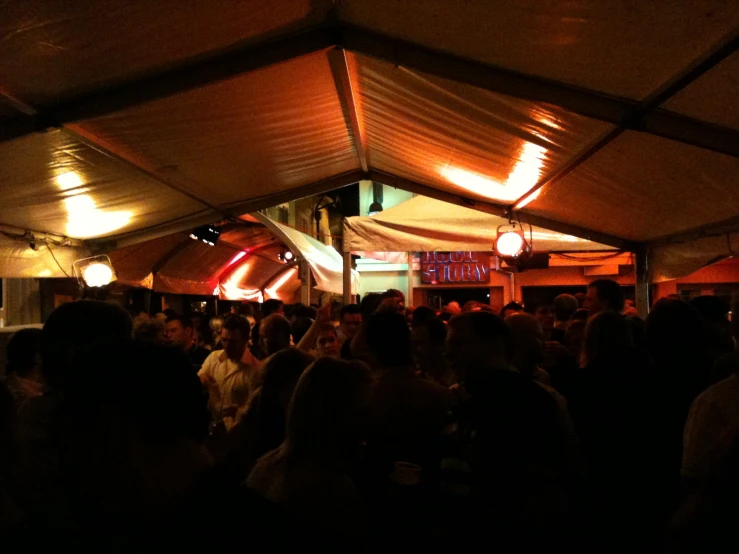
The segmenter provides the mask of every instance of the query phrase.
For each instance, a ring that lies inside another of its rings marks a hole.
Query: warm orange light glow
[[[514,165],[505,183],[501,183],[491,178],[460,168],[448,166],[440,167],[440,174],[454,184],[478,195],[501,201],[513,202],[524,195],[537,184],[540,177],[547,149],[534,143],[525,142],[519,152],[518,159]]]
[[[498,236],[495,246],[496,253],[501,256],[515,256],[519,254],[523,248],[524,242],[522,235],[514,231],[506,232]]]
[[[540,188],[535,191],[529,195],[528,195],[520,202],[515,206],[515,209],[520,209],[524,207],[534,200],[541,194],[542,188]]]
[[[65,191],[73,189],[79,187],[83,185],[83,181],[81,177],[78,173],[74,171],[70,171],[56,176],[55,180],[57,184],[61,189]]]
[[[90,238],[106,234],[119,229],[128,224],[132,217],[132,213],[125,211],[108,212],[98,209],[90,194],[85,194],[84,182],[81,175],[73,171],[56,176],[56,183],[64,191],[71,191],[69,196],[64,200],[68,215],[66,234],[76,238]]]
[[[535,240],[546,240],[577,243],[575,242],[587,242],[586,240],[581,238],[569,235],[551,232],[539,231],[532,231],[532,238]]]
[[[120,211],[116,212],[106,212],[97,208],[92,198],[85,194],[79,194],[65,199],[65,203],[69,217],[67,223],[67,235],[78,238],[89,238],[99,236],[120,229],[129,223],[132,216],[131,212]]]
[[[278,290],[288,281],[292,278],[294,278],[297,272],[297,268],[292,268],[287,271],[283,273],[271,287],[265,288],[265,292],[269,298],[274,298],[278,296]]]

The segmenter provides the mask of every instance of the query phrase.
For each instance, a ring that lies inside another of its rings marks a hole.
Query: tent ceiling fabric
[[[649,240],[705,224],[716,223],[737,214],[739,203],[739,159],[715,153],[672,141],[636,132],[626,132],[553,187],[545,188],[539,197],[526,208],[536,215],[550,216],[554,214],[576,225],[596,228],[601,231],[634,240]]]
[[[148,74],[198,56],[230,47],[237,43],[249,43],[315,25],[325,17],[332,2],[308,0],[215,0],[211,2],[168,0],[134,3],[118,0],[75,1],[25,0],[21,2],[4,2],[0,29],[0,58],[4,61],[0,68],[0,83],[23,100],[39,107],[54,104],[62,98],[129,79],[134,75]]]
[[[589,1],[567,3],[556,0],[519,1],[511,0],[492,2],[485,0],[460,1],[428,0],[420,4],[411,0],[352,0],[342,3],[341,18],[348,22],[418,44],[432,45],[436,49],[488,64],[626,98],[641,99],[668,80],[739,25],[739,12],[732,0],[717,0],[673,3],[669,6],[659,2],[620,3]]]
[[[272,193],[291,189],[358,168],[357,155],[346,127],[326,53],[320,52],[251,72],[239,77],[85,122],[84,127],[95,135],[166,171],[173,181],[197,196],[215,205],[225,205]]]
[[[739,54],[735,53],[712,69],[703,76],[685,88],[665,104],[665,108],[684,115],[718,125],[726,126],[739,131],[739,108],[737,104],[737,92],[739,88]]]
[[[391,64],[360,55],[348,56],[350,70],[359,102],[359,113],[367,136],[369,164],[374,168],[403,177],[409,178],[484,200],[513,202],[535,185],[541,175],[563,164],[569,153],[583,148],[613,126],[569,113],[560,109],[492,93],[446,80],[396,68]]]
[[[71,138],[62,131],[51,131],[43,134],[34,134],[0,145],[0,219],[2,224],[84,239],[113,234],[122,229],[145,228],[165,220],[195,213],[204,207],[184,196],[163,186],[144,175]]]
[[[468,251],[489,251],[493,249],[498,227],[510,223],[507,219],[420,196],[418,196],[373,216],[346,218],[344,230],[345,245],[351,252]],[[552,232],[538,227],[532,227],[534,252],[564,252],[612,250],[611,247],[574,237]],[[530,236],[526,225],[526,238]]]
[[[706,226],[738,215],[739,113],[736,100],[739,11],[731,0],[684,3],[521,2],[515,1],[304,0],[129,3],[121,0],[81,1],[31,0],[6,4],[0,29],[0,225],[88,240],[181,231],[199,218],[233,216],[228,207],[274,195],[282,202],[309,194],[322,182],[342,186],[379,171],[415,182],[441,194],[508,208],[531,183],[541,183],[581,159],[586,161],[549,185],[520,212],[558,222],[642,243]],[[328,59],[330,46],[347,48],[349,88],[338,85]],[[504,74],[518,83],[497,95],[495,75]],[[368,172],[361,170],[359,146],[366,149]],[[597,142],[613,130],[627,129],[614,140]],[[634,108],[671,110],[645,115]],[[549,96],[536,93],[539,83]]]

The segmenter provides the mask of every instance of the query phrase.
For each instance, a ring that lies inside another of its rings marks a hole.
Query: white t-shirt
[[[209,406],[214,419],[218,420],[223,419],[227,429],[235,424],[236,419],[223,417],[223,409],[234,404],[238,406],[239,412],[244,412],[250,397],[256,389],[261,368],[261,363],[246,350],[241,361],[235,361],[228,358],[224,350],[219,350],[209,354],[197,375],[201,376],[206,375],[212,378],[214,382],[209,388]]]

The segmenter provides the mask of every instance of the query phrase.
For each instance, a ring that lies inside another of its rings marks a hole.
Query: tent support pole
[[[640,246],[635,253],[635,262],[636,282],[635,284],[636,298],[635,297],[637,311],[640,318],[645,319],[649,312],[649,293],[648,270],[648,255],[646,246]]]
[[[352,265],[351,252],[344,252],[343,257],[343,303],[346,305],[354,303],[351,289]]]
[[[301,285],[300,290],[300,302],[306,306],[310,306],[311,294],[311,274],[310,267],[307,261],[301,259],[300,266]]]
[[[414,305],[413,299],[414,283],[413,256],[413,252],[407,252],[408,259],[407,270],[407,287],[406,306],[410,306]]]

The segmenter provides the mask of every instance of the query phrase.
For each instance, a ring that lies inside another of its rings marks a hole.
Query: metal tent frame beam
[[[23,114],[6,122],[0,129],[0,141],[104,115],[214,83],[277,63],[336,46],[358,53],[385,60],[395,64],[512,97],[551,104],[584,116],[730,155],[739,157],[739,131],[709,124],[669,112],[652,108],[638,117],[633,117],[640,104],[634,101],[481,63],[342,23],[330,21],[312,29],[278,38],[261,44],[244,46],[185,62],[168,70],[62,101],[56,105],[47,107],[34,116]],[[704,60],[704,66],[692,78],[675,83],[675,92],[739,49],[739,30],[728,38]]]
[[[368,154],[368,150],[365,138],[362,133],[359,115],[355,101],[345,50],[336,48],[328,52],[329,61],[337,90],[347,124],[348,131],[353,140],[362,171],[368,172],[369,167]]]

